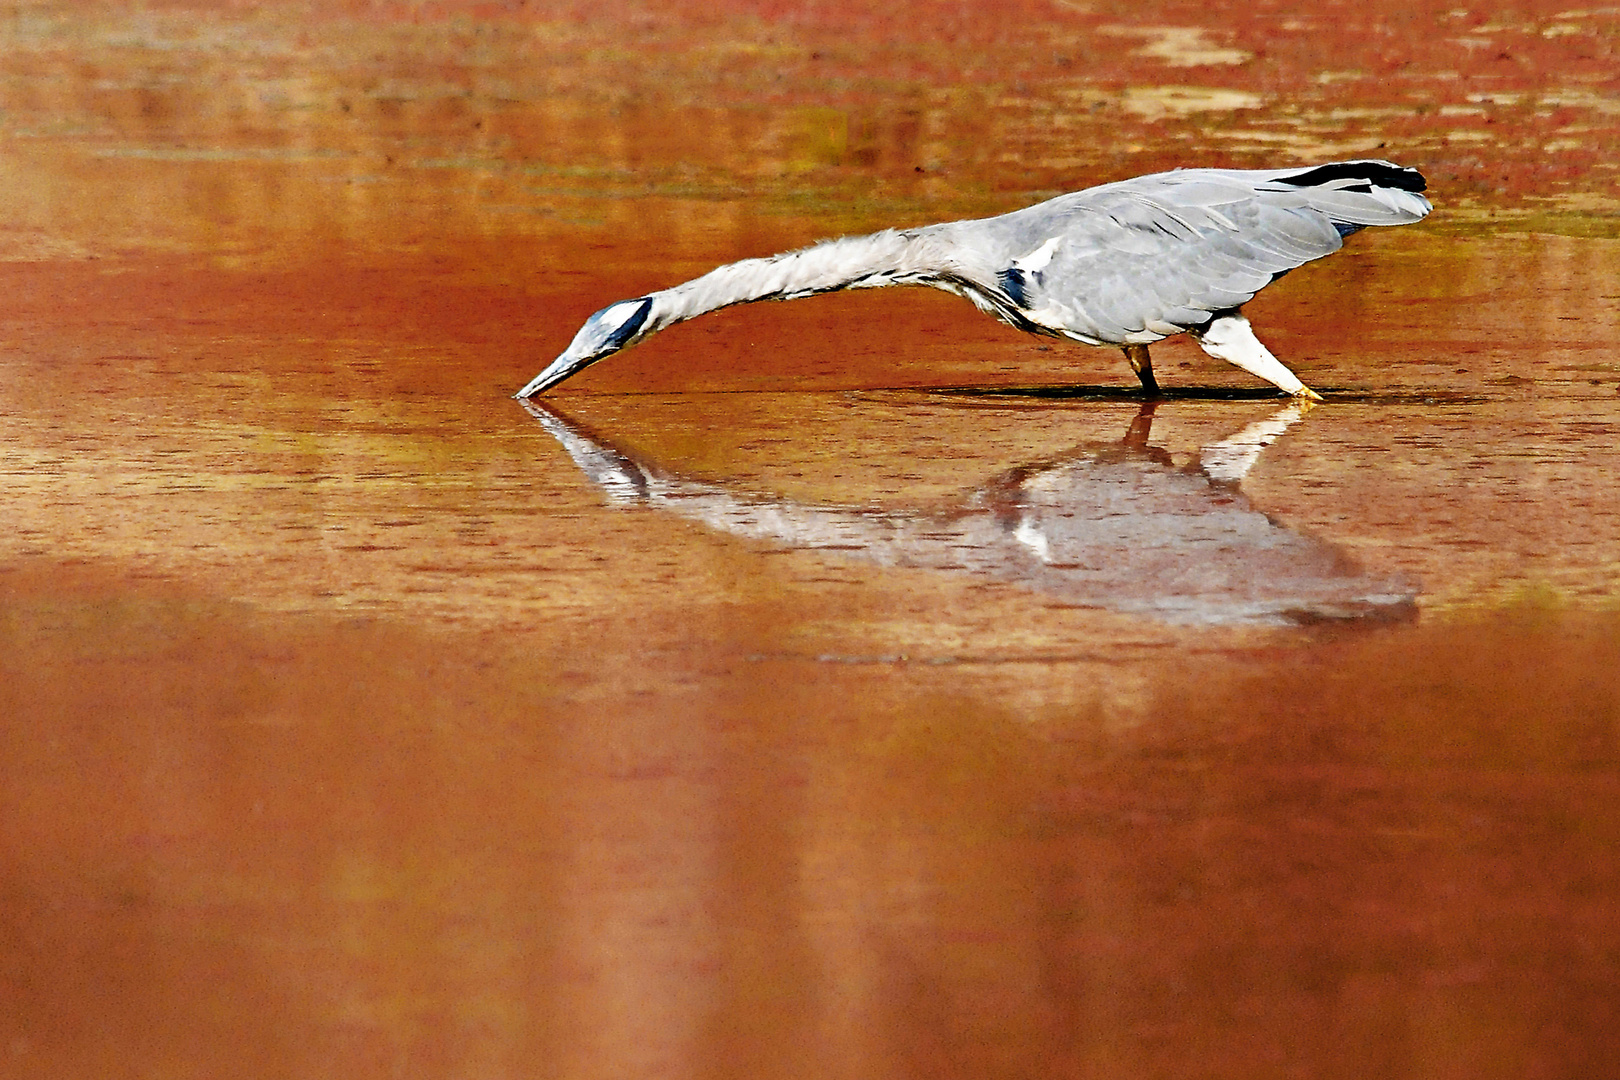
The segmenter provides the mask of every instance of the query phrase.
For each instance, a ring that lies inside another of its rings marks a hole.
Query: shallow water
[[[1282,20],[1169,4],[1021,6],[992,23],[955,8],[617,5],[499,12],[444,4],[254,10],[33,5],[0,28],[0,448],[0,1052],[0,1076],[1605,1076],[1620,1057],[1620,529],[1612,12],[1485,15],[1391,4]],[[1328,401],[1302,410],[1179,341],[1154,348],[1166,400],[1143,403],[1119,354],[1022,338],[949,296],[902,289],[734,309],[678,327],[579,376],[529,411],[509,398],[598,306],[733,260],[839,233],[1000,211],[1060,189],[1194,161],[1241,165],[1376,152],[1426,170],[1439,210],[1421,227],[1366,232],[1249,305],[1258,333]]]

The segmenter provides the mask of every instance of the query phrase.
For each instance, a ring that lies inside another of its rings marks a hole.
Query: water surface
[[[0,1076],[1599,1077],[1620,1059],[1620,620],[1620,380],[1612,13],[1369,4],[1321,15],[1029,2],[991,21],[950,5],[531,5],[27,6],[0,24],[0,511]],[[509,398],[603,304],[736,260],[839,233],[999,212],[1061,190],[1180,164],[1265,164],[1374,153],[1423,168],[1440,209],[1421,227],[1365,233],[1249,305],[1259,334],[1329,400],[1305,412],[1180,342],[1155,349],[1167,400],[1144,404],[1118,354],[1026,339],[939,293],[895,290],[734,309],[683,325],[572,380],[533,415]]]

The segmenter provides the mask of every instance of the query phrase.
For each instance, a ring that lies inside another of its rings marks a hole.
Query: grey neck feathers
[[[929,264],[922,230],[887,230],[871,235],[841,238],[768,258],[750,259],[724,265],[698,278],[651,295],[654,300],[648,332],[728,306],[755,301],[790,299],[845,289],[929,282],[939,271]]]

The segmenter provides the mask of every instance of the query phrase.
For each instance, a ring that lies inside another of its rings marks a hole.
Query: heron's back
[[[1339,249],[1345,236],[1363,227],[1400,225],[1421,220],[1431,209],[1420,173],[1382,161],[1358,161],[1283,170],[1188,169],[1139,177],[1072,193],[996,218],[944,226],[966,262],[965,274],[993,281],[1019,316],[1043,329],[1092,344],[1149,342],[1207,324],[1216,314],[1239,307],[1279,275]]]

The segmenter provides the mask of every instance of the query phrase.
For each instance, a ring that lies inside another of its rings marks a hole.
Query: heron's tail
[[[1327,215],[1344,236],[1365,226],[1393,226],[1418,222],[1431,211],[1432,205],[1421,193],[1427,189],[1426,180],[1418,170],[1377,159],[1367,159],[1282,171],[1267,178],[1279,190],[1294,189],[1306,197],[1312,207]]]

